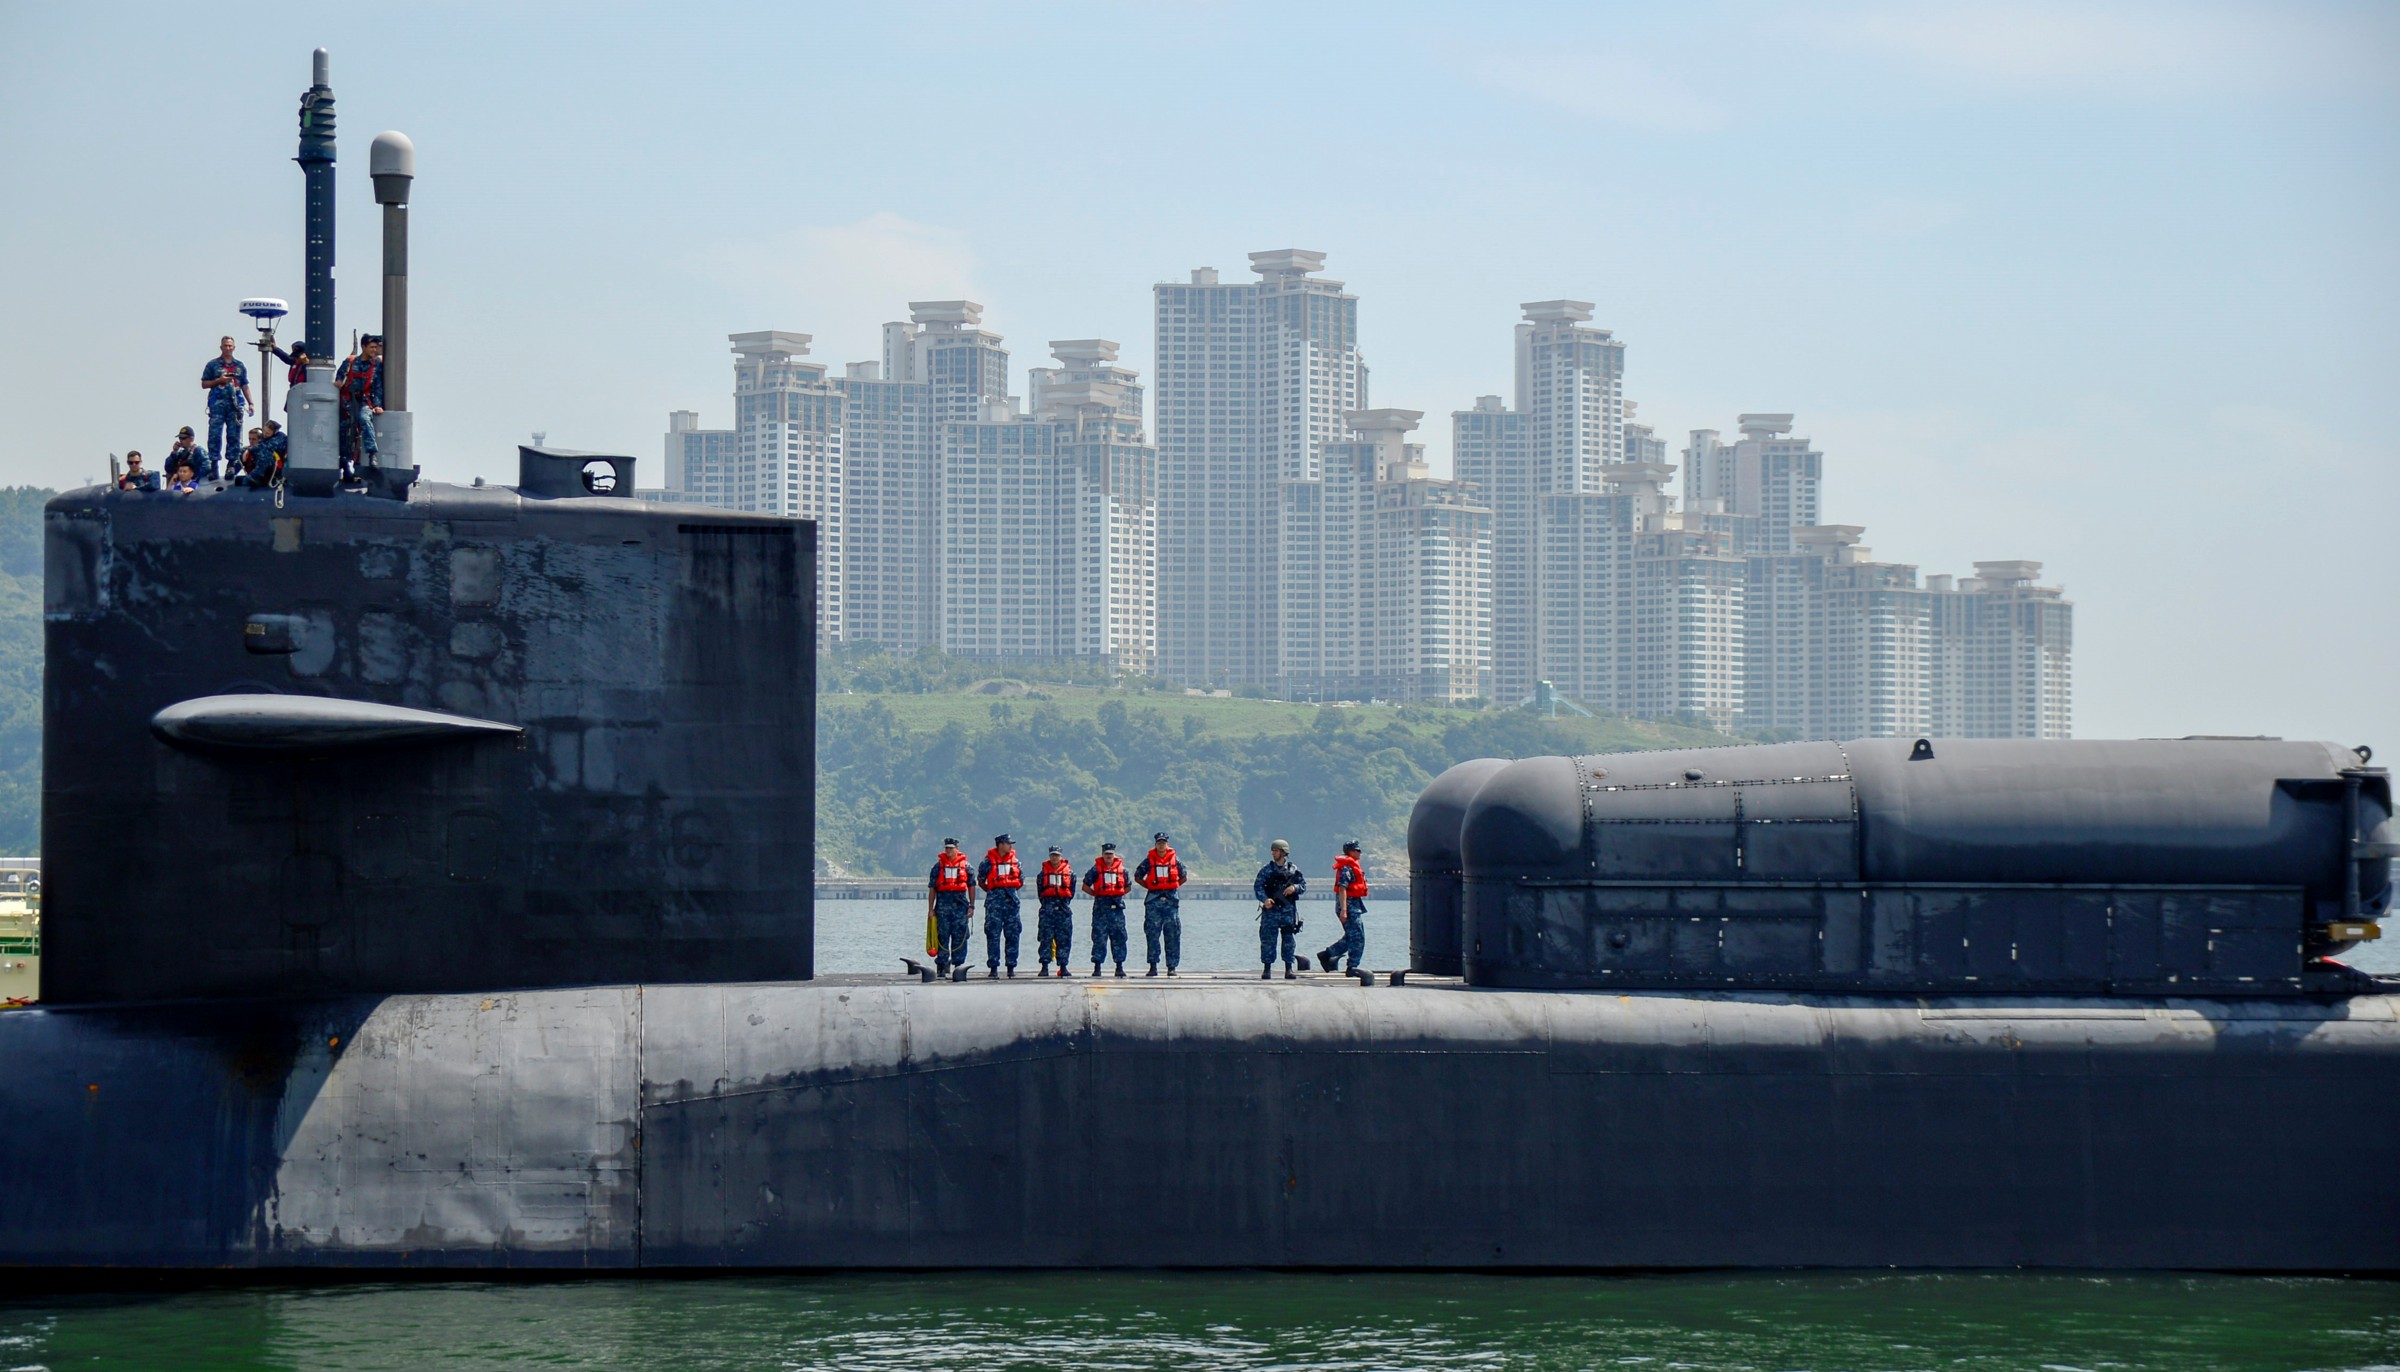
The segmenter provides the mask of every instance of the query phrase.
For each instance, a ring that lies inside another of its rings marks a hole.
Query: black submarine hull
[[[1201,979],[1159,988],[1050,982],[954,986],[829,977],[808,983],[612,986],[503,993],[33,1010],[0,1016],[0,1169],[0,1263],[17,1267],[559,1269],[1062,1267],[1607,1268],[1853,1266],[2400,1271],[2400,999],[1885,999],[1720,993],[1525,992],[1413,979],[1403,987]]]

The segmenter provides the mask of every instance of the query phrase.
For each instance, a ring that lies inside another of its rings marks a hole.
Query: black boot
[[[1121,979],[1127,976],[1123,963],[1116,963],[1114,973],[1115,978]]]
[[[1155,964],[1151,964],[1148,969],[1145,975],[1153,979],[1159,975],[1159,967]]]
[[[1262,966],[1262,979],[1271,979],[1273,972],[1273,966],[1271,962]]]
[[[1335,961],[1331,954],[1321,951],[1316,957],[1320,971],[1330,973],[1335,969]]]
[[[1295,979],[1295,973],[1293,964],[1286,962],[1284,972],[1284,979]]]
[[[1015,967],[1012,965],[1006,969],[1006,974],[1009,979],[1013,979],[1016,974]]]

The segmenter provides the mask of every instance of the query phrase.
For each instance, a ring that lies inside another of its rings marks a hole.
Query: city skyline
[[[1639,419],[1670,439],[1759,410],[1794,412],[1841,466],[1827,481],[1827,516],[1868,526],[1880,557],[1963,573],[1973,558],[2037,557],[2082,600],[2077,734],[2269,733],[2373,739],[2400,732],[2400,641],[2383,561],[2400,486],[2378,411],[2400,281],[2384,246],[2396,235],[2394,15],[2362,5],[1816,6],[1536,7],[1468,18],[1422,9],[1320,10],[1309,27],[1340,47],[1256,42],[1291,19],[1266,6],[1147,12],[1074,35],[963,9],[928,15],[595,16],[565,32],[533,15],[327,15],[284,56],[232,26],[166,8],[102,16],[25,8],[0,17],[9,182],[42,189],[0,225],[11,261],[43,263],[0,286],[20,328],[0,358],[0,397],[20,419],[0,479],[67,485],[197,419],[192,374],[243,294],[296,295],[298,219],[288,120],[311,43],[330,46],[343,96],[342,327],[371,326],[375,220],[361,166],[365,137],[397,123],[419,143],[415,404],[430,476],[505,476],[509,446],[539,428],[566,445],[653,453],[661,413],[721,391],[723,334],[780,320],[814,329],[819,356],[868,359],[895,301],[971,297],[1022,351],[1053,338],[1116,337],[1126,366],[1156,378],[1142,291],[1243,244],[1315,243],[1370,303],[1374,402],[1443,414],[1509,388],[1506,352],[1455,344],[1507,326],[1517,302],[1576,295],[1640,350]],[[809,52],[786,152],[740,134],[750,92]],[[994,176],[939,176],[922,155],[964,122],[1009,133]],[[1263,151],[1301,130],[1331,135],[1339,156],[1278,160]],[[1062,91],[1100,114],[1103,132],[1056,133]],[[1447,424],[1420,429],[1435,474],[1450,470]],[[972,80],[924,78],[955,57]]]
[[[1858,525],[1826,523],[1820,498],[1827,460],[1787,413],[1741,413],[1737,437],[1691,429],[1680,465],[1625,392],[1628,348],[1581,299],[1525,301],[1513,330],[1514,406],[1491,394],[1452,414],[1456,475],[1436,479],[1414,434],[1425,412],[1372,405],[1358,295],[1329,275],[1320,249],[1248,251],[1254,281],[1230,281],[1208,266],[1153,287],[1157,386],[1145,389],[1112,339],[1052,340],[1056,367],[1025,370],[1026,399],[1013,393],[1009,351],[977,300],[910,301],[907,319],[883,324],[884,354],[831,382],[801,331],[735,332],[734,430],[703,429],[690,409],[667,415],[662,498],[819,521],[819,645],[871,643],[902,654],[926,646],[999,664],[1077,657],[1195,688],[1258,690],[1293,701],[1530,702],[1552,695],[1617,714],[1795,737],[2072,737],[2074,605],[2032,559],[1977,559],[1970,577],[1874,558]],[[1144,394],[1154,396],[1156,445],[1144,433]]]

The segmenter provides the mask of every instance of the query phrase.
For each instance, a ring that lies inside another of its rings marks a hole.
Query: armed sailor
[[[974,872],[954,838],[945,838],[942,851],[929,873],[928,912],[936,926],[936,973],[963,982],[967,975],[967,945],[974,907]]]
[[[1049,976],[1049,963],[1056,961],[1058,978],[1069,976],[1068,964],[1072,943],[1072,899],[1076,889],[1076,877],[1072,865],[1054,844],[1037,874],[1038,917],[1036,947],[1041,975]]]
[[[1333,898],[1341,933],[1334,943],[1316,955],[1320,970],[1329,973],[1346,957],[1346,972],[1358,973],[1364,956],[1365,940],[1364,919],[1368,886],[1364,878],[1360,844],[1353,840],[1344,844],[1342,853],[1333,864]]]
[[[1003,944],[1005,948],[1007,975],[1013,979],[1018,959],[1021,925],[1019,893],[1024,884],[1022,865],[1017,856],[1010,835],[1004,833],[995,837],[994,844],[977,866],[977,881],[984,894],[984,932],[987,961],[987,978],[998,978]]]
[[[1179,888],[1185,883],[1186,873],[1165,832],[1154,833],[1154,845],[1134,872],[1135,882],[1144,888],[1144,928],[1149,977],[1158,977],[1163,943],[1167,976],[1176,976],[1180,958],[1180,933]]]
[[[1093,897],[1090,934],[1094,977],[1100,976],[1103,963],[1113,951],[1116,977],[1123,978],[1127,944],[1124,899],[1131,888],[1130,876],[1112,841],[1103,844],[1100,856],[1084,876],[1083,891]]]
[[[1272,842],[1269,862],[1260,869],[1254,881],[1254,898],[1259,901],[1262,979],[1271,979],[1279,941],[1285,979],[1294,979],[1297,959],[1295,941],[1301,926],[1296,903],[1305,890],[1305,876],[1289,860],[1290,845],[1280,838]]]

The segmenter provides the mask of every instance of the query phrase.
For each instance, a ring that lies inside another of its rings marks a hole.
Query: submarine
[[[1431,781],[1410,816],[1410,967],[1367,979],[971,982],[818,974],[812,955],[816,534],[809,522],[635,499],[632,458],[522,447],[513,487],[419,480],[400,421],[354,490],[341,483],[330,379],[313,375],[287,401],[294,443],[284,485],[170,496],[97,488],[60,494],[45,512],[44,1002],[0,1017],[0,1264],[38,1271],[691,1271],[734,1268],[1291,1267],[1506,1269],[1850,1267],[2400,1271],[2400,987],[2340,964],[2391,905],[2391,782],[2363,749],[2269,740],[1867,740],[1463,763]],[[302,107],[311,356],[332,356],[332,94],[322,51]],[[388,235],[414,168],[378,140]]]

